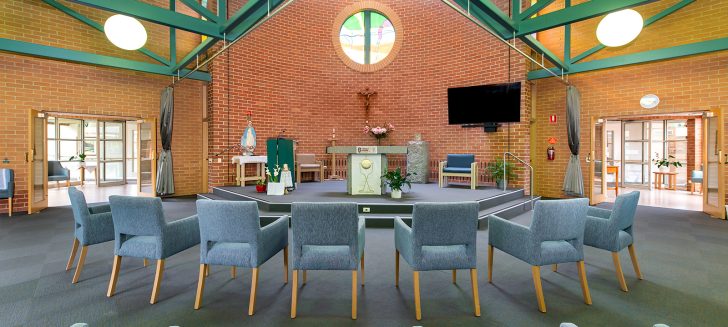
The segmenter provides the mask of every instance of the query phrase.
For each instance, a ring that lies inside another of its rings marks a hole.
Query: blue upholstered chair
[[[284,283],[288,283],[288,216],[281,217],[261,229],[257,202],[197,200],[197,205],[200,233],[200,267],[197,293],[194,308],[198,310],[201,305],[205,279],[210,265],[232,266],[232,277],[235,277],[235,267],[252,268],[252,276],[249,306],[249,315],[253,315],[259,271],[258,267],[282,250],[284,255],[283,261],[284,271]]]
[[[114,294],[122,257],[132,257],[148,259],[153,259],[157,261],[156,272],[150,303],[156,303],[165,263],[165,259],[177,253],[199,244],[200,238],[197,215],[167,223],[164,216],[161,198],[153,198],[122,196],[109,196],[115,233],[115,245],[113,266],[107,296],[110,297]]]
[[[293,276],[291,312],[291,319],[296,317],[298,285],[298,272],[303,270],[303,283],[306,284],[306,270],[349,270],[352,274],[352,320],[357,318],[357,270],[361,262],[361,284],[364,285],[364,262],[365,228],[364,219],[359,217],[356,203],[320,203],[293,203],[291,220],[292,234]]]
[[[110,206],[108,205],[101,205],[92,207],[88,207],[84,194],[74,187],[68,187],[68,193],[74,218],[74,237],[71,252],[66,267],[66,271],[70,270],[75,258],[79,245],[81,245],[81,251],[73,279],[72,283],[77,283],[84,264],[88,246],[102,243],[114,240],[114,228]]]
[[[691,193],[695,193],[696,184],[700,184],[700,188],[698,188],[699,193],[702,193],[703,173],[703,171],[699,170],[694,170],[691,172],[690,185]]]
[[[634,248],[633,228],[632,228],[640,194],[637,190],[627,194],[619,195],[616,199],[612,210],[595,207],[590,207],[587,213],[584,240],[584,244],[590,246],[605,250],[612,252],[613,261],[615,266],[615,272],[621,289],[627,293],[628,290],[619,259],[619,251],[628,248],[636,275],[640,280],[643,279],[639,266]]]
[[[539,310],[545,313],[546,308],[541,285],[540,266],[571,262],[576,262],[580,278],[583,295],[586,304],[592,304],[585,273],[583,249],[584,229],[588,207],[588,198],[577,199],[539,201],[535,203],[532,224],[528,227],[506,220],[493,215],[489,216],[488,281],[492,284],[493,254],[493,248],[499,249],[531,265],[536,292]]]
[[[471,189],[476,189],[478,180],[477,178],[478,172],[477,163],[473,154],[447,154],[447,161],[441,161],[439,164],[439,187],[443,187],[444,184],[447,184],[447,177],[465,177],[470,178]]]
[[[453,283],[456,283],[456,269],[469,269],[473,294],[475,316],[480,316],[480,308],[477,284],[476,253],[476,241],[478,213],[478,204],[474,202],[460,202],[458,203],[416,203],[413,210],[412,227],[407,226],[401,218],[397,217],[395,221],[395,268],[395,285],[399,287],[399,261],[400,253],[413,270],[415,307],[417,320],[421,320],[421,311],[419,291],[419,272],[433,270],[452,270]]]
[[[12,212],[14,192],[14,173],[12,169],[2,168],[4,169],[0,169],[0,199],[8,199],[8,216],[12,216]]]
[[[70,186],[70,170],[62,166],[62,164],[58,161],[48,161],[48,181],[56,181],[56,186],[58,189],[58,181],[66,181],[66,186]]]

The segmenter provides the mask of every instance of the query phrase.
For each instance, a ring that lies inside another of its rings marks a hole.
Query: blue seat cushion
[[[425,246],[422,246],[421,250],[422,254],[422,261],[420,266],[414,267],[417,270],[439,270],[462,269],[468,269],[475,268],[475,260],[470,260],[467,254],[466,246],[461,244],[459,245]]]
[[[583,260],[583,258],[576,248],[566,241],[545,241],[541,243],[541,256],[540,265],[544,265],[571,262],[575,262]]]
[[[475,161],[475,156],[472,154],[447,154],[447,167],[451,167],[470,168],[471,164]]]
[[[471,173],[471,169],[470,167],[466,168],[456,167],[447,167],[443,168],[444,173],[445,172],[452,173],[464,173],[468,174]]]
[[[157,244],[158,238],[154,236],[132,236],[121,244],[117,255],[141,258],[157,259],[161,259],[157,252]]]
[[[48,176],[48,181],[65,181],[69,179],[69,176],[61,175],[56,175],[54,176]]]
[[[212,243],[202,263],[215,265],[232,266],[254,268],[251,264],[252,263],[251,256],[252,254],[250,245],[246,243],[212,242]]]
[[[351,258],[349,246],[345,245],[303,245],[300,261],[300,269],[309,270],[353,270],[357,269],[357,260]]]

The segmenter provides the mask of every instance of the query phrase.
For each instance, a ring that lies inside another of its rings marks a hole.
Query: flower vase
[[[269,182],[267,186],[267,195],[284,195],[285,187],[284,183],[280,182]]]
[[[663,173],[668,172],[669,172],[669,167],[667,167],[661,166],[663,167],[659,167],[659,171]]]
[[[256,186],[256,190],[258,193],[262,193],[266,192],[266,184],[259,184],[257,185]]]
[[[392,189],[391,194],[391,198],[396,199],[400,199],[402,195],[402,191],[400,190],[396,190]]]

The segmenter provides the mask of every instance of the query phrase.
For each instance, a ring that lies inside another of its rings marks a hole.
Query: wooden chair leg
[[[586,276],[584,261],[583,260],[578,262],[577,263],[577,267],[580,279],[581,286],[584,299],[585,303],[591,306],[592,302]]]
[[[153,288],[150,300],[150,304],[154,304],[157,302],[159,290],[161,282],[163,276],[164,266],[164,259],[158,259],[157,262],[155,277],[154,281]]]
[[[553,264],[552,266],[552,270],[553,272],[557,272],[558,268],[558,264]]]
[[[494,248],[493,246],[489,244],[488,247],[488,282],[492,284],[493,261],[494,253]]]
[[[361,281],[361,285],[364,286],[365,282],[365,257],[363,252],[360,261]]]
[[[194,305],[194,309],[197,310],[201,307],[203,293],[204,291],[205,278],[205,274],[206,264],[200,264],[198,283],[197,291]]]
[[[286,246],[283,250],[284,272],[284,283],[287,284],[288,282],[288,246]]]
[[[205,270],[206,268],[205,273],[205,277],[208,277],[209,275],[210,269],[210,265],[208,265],[210,264],[206,265]]]
[[[122,257],[117,255],[118,256],[114,256],[112,271],[111,275],[107,292],[107,297],[112,297],[114,294],[118,277],[121,261]]]
[[[87,252],[88,246],[82,246],[79,258],[72,282],[74,284],[78,282],[81,272],[82,272]]]
[[[297,303],[298,283],[298,270],[293,269],[293,273],[292,288],[291,309],[291,313],[290,315],[292,319],[296,318]]]
[[[398,287],[399,285],[399,251],[397,250],[395,250],[395,287]]]
[[[615,268],[615,273],[617,278],[620,285],[620,289],[625,292],[628,292],[628,290],[621,266],[621,265],[618,252],[612,252],[612,255]]]
[[[532,274],[538,303],[539,311],[546,314],[546,307],[542,287],[540,273],[540,266],[532,266]]]
[[[12,216],[13,210],[13,197],[9,197],[11,198],[8,198],[8,216]]]
[[[358,319],[357,318],[357,287],[358,289],[357,280],[357,270],[353,270],[352,273],[352,297],[351,318],[354,320]]]
[[[234,279],[236,278],[236,268],[237,267],[233,266],[231,268],[231,278]]]
[[[78,247],[80,243],[78,239],[74,237],[72,245],[72,247],[71,251],[67,264],[65,271],[69,271],[75,259],[76,253],[78,249]]]
[[[323,164],[322,164],[320,169],[319,176],[319,182],[323,182],[324,180],[324,171]]]
[[[143,260],[143,267],[147,267],[148,265],[148,260],[149,259],[145,258]]]
[[[249,304],[249,313],[248,311],[249,316],[250,316],[254,315],[254,311],[256,294],[257,289],[258,277],[258,272],[259,272],[258,268],[252,268],[252,273],[251,288]]]
[[[480,308],[479,293],[478,288],[477,273],[477,269],[473,268],[474,269],[470,269],[471,285],[472,290],[473,294],[474,314],[476,317],[480,317]]]
[[[413,273],[414,295],[415,304],[416,316],[416,320],[421,320],[421,313],[420,292],[419,271],[414,271]]]
[[[453,269],[452,272],[452,283],[455,284],[456,284],[457,272],[457,270]]]
[[[305,285],[307,281],[307,270],[303,270],[303,273],[302,284]]]
[[[633,266],[635,272],[639,280],[643,280],[643,276],[641,272],[633,244],[632,244],[628,246],[628,248],[629,252]]]

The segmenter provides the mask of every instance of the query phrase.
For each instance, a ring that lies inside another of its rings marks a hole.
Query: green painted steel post
[[[371,11],[367,10],[363,12],[364,16],[364,53],[365,59],[364,57],[365,64],[370,64],[371,58],[370,52],[371,44]]]

